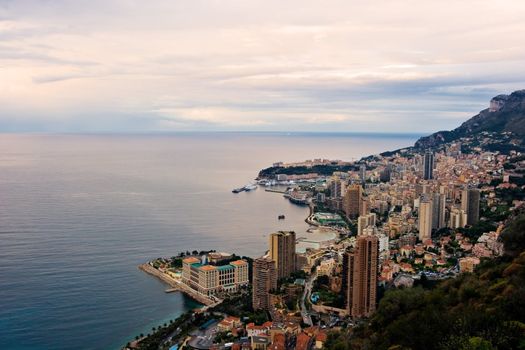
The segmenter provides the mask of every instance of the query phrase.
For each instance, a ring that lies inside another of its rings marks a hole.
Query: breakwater
[[[145,264],[141,264],[138,268],[143,271],[147,273],[160,279],[170,287],[167,292],[179,291],[184,293],[193,299],[202,304],[208,307],[215,305],[222,301],[215,301],[211,299],[206,296],[199,293],[190,287],[179,281],[171,277],[167,274],[160,271],[156,269],[146,262]]]

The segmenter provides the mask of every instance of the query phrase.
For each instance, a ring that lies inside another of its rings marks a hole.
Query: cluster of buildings
[[[470,228],[479,224],[482,205],[488,210],[500,204],[495,189],[503,188],[503,184],[490,186],[493,181],[502,179],[506,184],[504,166],[509,156],[481,150],[462,154],[462,147],[470,148],[480,140],[463,139],[457,142],[447,144],[435,152],[429,150],[419,154],[410,149],[401,150],[396,153],[383,156],[375,156],[362,160],[360,166],[348,172],[336,172],[327,181],[323,190],[316,184],[311,193],[314,204],[328,211],[310,215],[313,222],[331,227],[337,214],[356,225],[349,238],[343,239],[328,247],[309,249],[304,253],[296,254],[296,269],[329,277],[329,285],[333,293],[343,293],[345,301],[340,313],[354,318],[367,317],[374,312],[377,302],[377,285],[410,285],[424,274],[429,279],[447,278],[461,272],[471,272],[482,258],[502,255],[503,245],[498,239],[502,226],[492,232],[485,232],[479,237],[468,233]],[[272,271],[281,262],[267,255],[259,259],[254,266],[254,306],[269,310],[272,306],[272,292],[277,286]]]
[[[350,219],[356,218],[357,238],[348,240],[354,249],[358,249],[361,236],[375,236],[378,242],[378,283],[394,283],[396,277],[409,275],[417,279],[423,273],[432,278],[444,278],[459,272],[471,271],[481,258],[502,255],[503,245],[498,239],[502,226],[495,231],[483,233],[480,237],[460,234],[476,226],[480,220],[482,200],[486,210],[494,211],[500,202],[495,190],[511,187],[505,174],[504,165],[509,157],[505,155],[483,151],[466,154],[461,154],[461,144],[457,143],[446,144],[438,153],[427,151],[423,154],[415,154],[408,150],[403,150],[393,155],[372,157],[363,162],[358,171],[335,174],[327,184],[327,197],[324,204],[335,211],[342,212]],[[503,180],[502,184],[491,185],[494,180]],[[342,243],[337,249],[347,249]],[[513,201],[515,207],[523,204]],[[348,274],[342,274],[343,280]],[[469,140],[462,140],[468,144]]]
[[[287,322],[282,323],[269,321],[259,325],[252,323],[243,323],[238,317],[227,316],[217,324],[217,329],[222,332],[230,332],[237,336],[237,340],[229,344],[232,350],[284,350],[292,348],[299,350],[310,350],[323,348],[327,339],[327,331],[318,326],[313,326],[302,328],[299,323]],[[210,349],[214,349],[213,345]]]
[[[285,231],[272,233],[269,237],[268,253],[252,262],[252,303],[254,310],[268,310],[273,321],[290,322],[294,320],[279,311],[279,305],[283,305],[283,290],[281,283],[300,270],[311,276],[328,276],[331,291],[344,297],[344,304],[329,309],[354,319],[370,316],[376,310],[378,285],[410,285],[424,274],[431,279],[447,278],[461,272],[472,271],[481,258],[500,255],[503,248],[498,239],[501,228],[496,231],[483,233],[479,239],[462,233],[480,221],[481,205],[496,205],[495,188],[488,186],[492,180],[503,178],[503,165],[508,157],[488,152],[463,154],[461,144],[451,143],[438,152],[427,151],[420,155],[407,149],[390,155],[369,157],[351,171],[334,173],[322,189],[316,184],[310,194],[315,204],[330,212],[316,212],[308,219],[320,225],[344,224],[342,217],[356,225],[350,234],[327,247],[308,249],[303,253],[296,253],[296,237],[294,232]],[[225,267],[212,267],[190,259],[185,265],[187,280],[204,293],[211,293],[218,289],[235,290],[236,286],[247,283],[243,276],[245,265],[241,262],[231,262]],[[286,293],[296,297],[305,288],[312,288],[308,285],[286,286]],[[300,165],[326,164],[325,160],[306,161]],[[223,268],[232,272],[223,276]]]
[[[273,292],[277,292],[278,280],[289,277],[292,273],[296,271],[296,234],[292,231],[282,231],[270,234],[269,239],[269,249],[268,254],[254,260],[253,264],[252,299],[252,303],[254,310],[261,310],[274,311],[274,303],[272,303],[272,298]]]
[[[249,266],[247,261],[243,260],[236,260],[221,264],[223,261],[214,257],[216,254],[210,252],[211,258],[208,262],[208,255],[198,258],[193,256],[182,259],[182,282],[199,293],[207,297],[219,295],[225,293],[230,293],[238,291],[240,287],[245,286],[249,284]]]
[[[353,247],[349,247],[343,250],[341,269],[336,269],[340,259],[328,258],[323,250],[313,254],[311,249],[303,254],[296,254],[295,249],[296,239],[294,231],[271,233],[269,240],[269,250],[267,255],[253,260],[252,303],[254,310],[267,310],[274,319],[284,320],[279,316],[275,306],[279,300],[278,281],[290,277],[296,270],[306,268],[309,273],[314,266],[318,275],[332,275],[337,270],[341,270],[342,277],[338,282],[338,291],[344,295],[345,301],[345,309],[342,313],[357,318],[369,316],[375,310],[378,276],[379,250],[380,240],[376,235],[368,234],[358,236]]]
[[[464,138],[452,143],[445,144],[436,151],[415,152],[412,148],[362,159],[358,164],[320,159],[288,164],[276,163],[274,167],[313,167],[319,165],[352,165],[348,172],[336,172],[323,183],[316,181],[310,188],[303,186],[289,192],[288,196],[298,203],[311,205],[313,209],[306,222],[338,233],[340,238],[298,254],[296,233],[292,231],[280,231],[269,234],[268,252],[250,263],[227,254],[213,252],[200,256],[186,256],[182,259],[181,282],[203,296],[213,297],[237,292],[250,284],[253,311],[266,311],[272,320],[261,324],[247,323],[236,317],[227,316],[216,325],[220,332],[231,332],[236,339],[226,347],[237,350],[277,350],[294,349],[303,350],[322,349],[327,339],[326,330],[311,320],[313,315],[330,328],[340,322],[349,324],[372,315],[377,308],[378,287],[409,287],[424,276],[428,279],[442,279],[473,271],[482,259],[503,255],[503,244],[499,238],[504,226],[490,214],[503,207],[511,211],[524,203],[514,200],[510,204],[498,196],[499,190],[514,189],[519,185],[510,182],[510,176],[521,176],[525,171],[525,157],[509,168],[509,156],[483,150],[483,145],[495,141],[494,135],[481,133],[477,138]],[[313,172],[299,175],[276,174],[278,180],[319,179],[318,174]],[[479,222],[489,220],[494,228],[481,233]],[[158,261],[159,266],[170,266],[170,261]],[[498,109],[496,101],[490,108]],[[505,140],[511,136],[503,134]]]
[[[327,165],[352,165],[353,163],[340,160],[334,160],[318,158],[317,159],[307,160],[300,162],[295,162],[289,163],[279,162],[273,163],[272,167],[280,167],[284,168],[297,167],[303,167],[310,168],[314,166]]]

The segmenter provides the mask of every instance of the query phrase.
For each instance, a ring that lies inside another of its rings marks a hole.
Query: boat
[[[267,184],[266,186],[274,186],[278,183],[274,180],[270,180]]]
[[[249,184],[245,186],[244,189],[245,191],[249,191],[253,190],[257,188],[257,185],[255,184]]]
[[[284,220],[285,219],[285,215],[279,215],[278,218],[278,220]]]
[[[239,188],[236,188],[231,191],[234,193],[239,193],[246,190],[245,189],[244,187],[243,187]]]

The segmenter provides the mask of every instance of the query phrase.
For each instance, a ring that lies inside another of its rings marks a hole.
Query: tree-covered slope
[[[483,110],[454,130],[448,131],[440,131],[428,136],[420,138],[416,143],[414,147],[423,149],[432,147],[447,142],[453,141],[462,137],[466,137],[474,135],[484,131],[491,132],[511,132],[517,136],[522,142],[525,140],[525,90],[518,90],[509,95],[500,95],[493,98],[493,101],[501,103],[500,109],[495,111],[487,109]]]
[[[525,215],[521,214],[513,218],[501,236],[504,242],[506,255],[500,258],[483,261],[473,274],[461,274],[458,278],[448,280],[429,290],[420,287],[408,289],[397,289],[388,291],[382,299],[376,312],[370,321],[350,330],[332,333],[327,343],[327,349],[383,349],[396,350],[407,349],[448,350],[456,349],[471,350],[475,349],[484,350],[525,349]]]

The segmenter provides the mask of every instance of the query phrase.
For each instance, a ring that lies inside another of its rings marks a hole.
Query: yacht
[[[249,184],[245,186],[244,189],[246,191],[250,191],[256,189],[258,186],[255,184]]]

